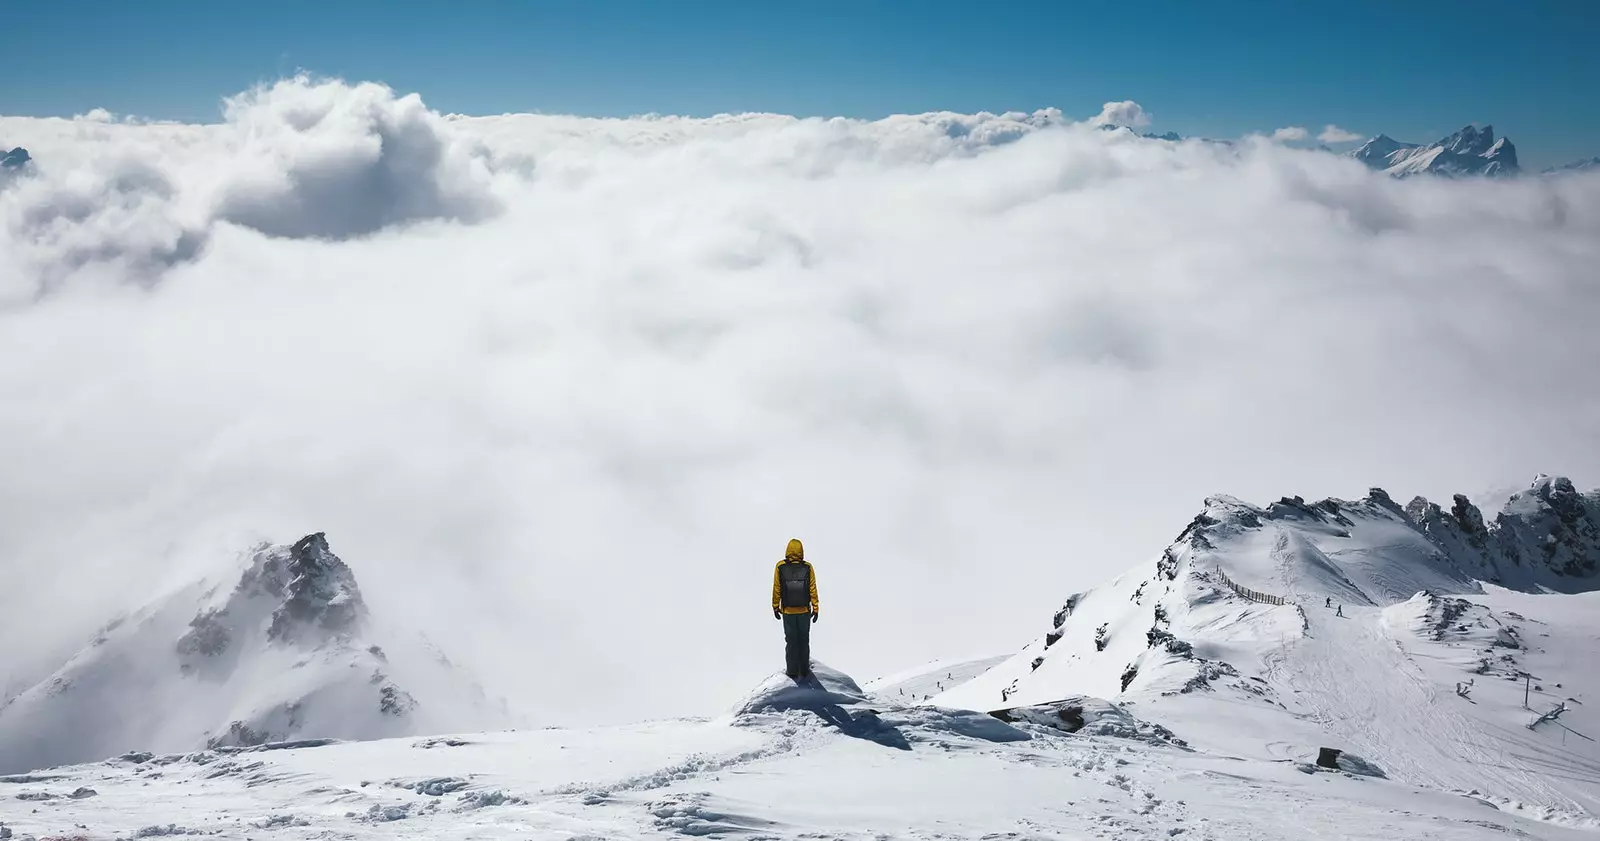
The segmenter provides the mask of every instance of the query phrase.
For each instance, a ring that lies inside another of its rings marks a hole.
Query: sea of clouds
[[[442,115],[384,86],[295,78],[229,98],[219,124],[180,126],[95,113],[74,119],[0,118],[0,145],[28,147],[36,163],[0,185],[0,633],[0,688],[12,690],[54,668],[110,616],[232,560],[249,542],[325,531],[383,616],[415,622],[495,690],[553,723],[715,712],[780,663],[782,639],[767,605],[772,567],[790,536],[804,539],[820,573],[816,656],[864,678],[936,657],[1005,653],[1037,634],[1064,596],[1157,555],[1213,492],[1266,502],[1285,494],[1358,496],[1380,484],[1402,499],[1519,485],[1539,470],[1600,482],[1600,177],[1392,180],[1348,159],[1255,136],[1230,144],[1155,141],[1098,126],[1149,122],[1135,102],[1110,103],[1102,115],[939,113],[863,121],[759,114],[621,119]]]

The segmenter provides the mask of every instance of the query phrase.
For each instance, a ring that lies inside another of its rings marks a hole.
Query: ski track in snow
[[[1524,801],[1556,805],[1553,810],[1580,820],[1584,809],[1546,781],[1545,771],[1524,761],[1524,755],[1482,749],[1484,721],[1463,715],[1453,709],[1454,696],[1441,698],[1437,685],[1420,672],[1385,625],[1381,608],[1349,607],[1342,619],[1326,608],[1308,611],[1310,634],[1297,645],[1295,669],[1282,668],[1283,652],[1267,657],[1274,681],[1288,687],[1300,711],[1326,730],[1335,743],[1342,742],[1351,752],[1377,763],[1390,777],[1413,784],[1451,791],[1493,792],[1505,802]],[[1498,738],[1526,744],[1531,755],[1547,749],[1509,728],[1499,728]],[[1369,656],[1382,652],[1382,659],[1351,662],[1353,653]]]

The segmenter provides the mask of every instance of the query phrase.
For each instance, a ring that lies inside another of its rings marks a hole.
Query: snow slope
[[[1051,718],[1018,714],[1010,723],[977,713],[870,701],[849,677],[817,664],[817,682],[801,685],[774,675],[722,717],[581,730],[548,730],[135,756],[0,779],[0,818],[13,839],[32,837],[132,838],[190,834],[234,838],[630,839],[709,836],[775,839],[1192,839],[1206,841],[1432,838],[1462,839],[1589,838],[1592,834],[1501,811],[1474,799],[1294,761],[1249,759],[1201,751],[1153,735],[1124,710],[1103,702],[1086,705],[1087,725],[1069,734]]]
[[[901,702],[927,700],[949,688],[968,682],[1007,659],[1008,654],[970,660],[956,659],[934,661],[867,682],[864,686],[870,694]]]
[[[498,726],[510,720],[472,681],[418,636],[384,629],[372,620],[350,568],[331,551],[323,534],[313,534],[289,546],[258,546],[244,557],[245,569],[232,587],[201,581],[128,616],[118,618],[50,677],[7,699],[0,711],[0,774],[104,757],[132,749],[175,751],[311,737],[378,738],[449,728]]]
[[[1600,749],[1600,724],[1585,705],[1599,703],[1586,675],[1600,650],[1600,593],[1553,594],[1596,589],[1600,543],[1600,496],[1577,494],[1566,479],[1541,476],[1489,524],[1461,497],[1449,513],[1421,498],[1402,508],[1378,488],[1358,502],[1286,499],[1265,508],[1217,496],[1157,561],[1068,599],[1044,636],[977,678],[931,698],[933,705],[991,710],[1046,704],[1082,694],[1107,698],[1179,734],[1197,748],[1264,760],[1297,756],[1322,746],[1348,750],[1399,782],[1463,794],[1546,821],[1600,829]],[[1520,674],[1526,671],[1547,687],[1523,710]],[[1569,696],[1568,708],[1557,721],[1529,729],[1528,724]],[[1472,680],[1474,685],[1458,696],[1457,683]]]

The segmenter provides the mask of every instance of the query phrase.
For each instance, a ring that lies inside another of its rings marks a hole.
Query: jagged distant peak
[[[282,644],[298,643],[310,647],[351,636],[368,619],[368,611],[352,570],[331,549],[324,533],[309,534],[291,545],[258,544],[248,552],[249,562],[225,602],[202,607],[190,624],[191,630],[177,644],[181,655],[214,655],[227,647],[227,640],[267,622],[267,640]]]
[[[1379,134],[1369,139],[1356,149],[1349,153],[1351,156],[1361,158],[1375,155],[1379,157],[1387,156],[1397,149],[1406,149],[1417,148],[1420,144],[1399,141],[1385,134]]]
[[[234,586],[199,581],[113,621],[49,677],[15,695],[0,711],[0,773],[106,756],[131,744],[177,751],[220,745],[245,745],[300,737],[364,739],[503,723],[514,719],[502,701],[498,706],[464,669],[452,663],[415,631],[373,620],[350,567],[334,553],[320,531],[288,544],[259,544],[244,553]],[[102,711],[112,705],[152,711],[146,716],[105,716]]]
[[[1497,177],[1513,175],[1519,171],[1515,147],[1507,137],[1496,138],[1492,125],[1477,126],[1470,124],[1430,144],[1419,144],[1400,141],[1381,133],[1348,154],[1369,167],[1397,177],[1427,174],[1454,176],[1469,175]]]
[[[1367,574],[1394,582],[1411,582],[1403,586],[1386,584],[1370,597],[1378,604],[1409,596],[1412,584],[1428,580],[1428,586],[1446,592],[1473,592],[1486,582],[1531,593],[1552,590],[1569,592],[1600,589],[1600,491],[1582,493],[1568,477],[1539,474],[1524,491],[1513,494],[1491,521],[1464,495],[1454,494],[1447,508],[1418,495],[1403,507],[1382,487],[1372,487],[1361,500],[1324,499],[1313,503],[1294,495],[1262,507],[1221,493],[1207,498],[1202,509],[1158,561],[1158,578],[1176,579],[1184,553],[1206,553],[1207,562],[1227,563],[1222,547],[1250,533],[1272,529],[1315,565],[1330,563],[1319,554],[1366,555]],[[1429,570],[1424,578],[1415,577],[1424,566]],[[1376,544],[1369,535],[1384,534]]]
[[[1600,156],[1589,158],[1571,162],[1563,165],[1549,167],[1541,172],[1545,175],[1560,175],[1589,172],[1600,171]]]
[[[27,149],[20,147],[15,147],[0,155],[0,169],[20,169],[28,165],[32,159]]]
[[[1487,153],[1496,143],[1492,125],[1486,125],[1480,128],[1472,125],[1468,125],[1439,141],[1439,145],[1453,152],[1461,154],[1481,155]]]

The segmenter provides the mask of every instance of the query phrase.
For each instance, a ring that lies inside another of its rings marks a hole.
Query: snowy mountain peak
[[[1468,155],[1484,155],[1496,143],[1492,125],[1486,125],[1482,129],[1469,125],[1439,141],[1439,145],[1453,153]]]
[[[1203,509],[1149,567],[1141,566],[1099,588],[1070,595],[1044,635],[1009,662],[1019,663],[1004,682],[1005,665],[936,701],[989,705],[1044,703],[1067,691],[1109,697],[1185,694],[1220,682],[1247,692],[1256,691],[1238,678],[1239,664],[1216,623],[1244,608],[1258,615],[1250,636],[1288,640],[1303,634],[1307,607],[1337,604],[1381,608],[1407,601],[1417,593],[1479,594],[1487,582],[1526,592],[1580,592],[1600,589],[1600,493],[1580,494],[1568,478],[1540,476],[1528,489],[1512,497],[1490,524],[1466,496],[1456,495],[1449,510],[1418,496],[1402,508],[1384,489],[1373,487],[1362,500],[1284,498],[1263,508],[1223,494],[1207,498]],[[1053,681],[1071,674],[1070,688]]]
[[[1509,176],[1519,171],[1515,147],[1507,138],[1496,139],[1491,125],[1480,127],[1469,125],[1452,134],[1426,145],[1402,142],[1380,133],[1349,154],[1369,167],[1397,177],[1403,177],[1420,174],[1499,176]]]
[[[0,708],[0,773],[105,757],[130,748],[173,751],[259,744],[298,738],[371,738],[506,724],[512,718],[502,705],[491,704],[480,686],[418,634],[383,627],[374,621],[350,567],[332,551],[324,534],[315,533],[288,545],[259,545],[247,552],[236,585],[228,589],[199,582],[106,626],[94,640],[55,673]],[[104,716],[108,707],[137,710],[132,715]]]
[[[1558,175],[1591,172],[1600,170],[1600,157],[1593,157],[1577,161],[1562,165],[1549,167],[1541,172],[1545,175]]]
[[[1418,144],[1406,143],[1394,139],[1384,134],[1380,134],[1368,140],[1355,150],[1351,151],[1349,155],[1371,167],[1380,169],[1389,165],[1391,156],[1400,151],[1418,148]]]
[[[1513,495],[1496,521],[1500,550],[1522,571],[1549,570],[1560,576],[1593,580],[1600,572],[1600,492],[1579,493],[1569,478],[1539,475],[1528,489]]]
[[[350,640],[365,624],[369,613],[350,568],[331,551],[323,533],[306,536],[291,546],[258,545],[249,552],[249,561],[237,584],[222,603],[203,606],[189,622],[189,629],[174,644],[183,674],[210,673],[231,668],[238,654],[236,645],[262,637],[265,642],[314,649],[324,645]]]
[[[1448,509],[1419,497],[1402,507],[1383,488],[1373,488],[1360,500],[1284,498],[1263,507],[1221,494],[1207,498],[1203,509],[1158,557],[1092,589],[1068,595],[1043,635],[977,677],[943,689],[928,704],[988,710],[1059,707],[1064,698],[1103,697],[1171,730],[1195,747],[1272,758],[1322,745],[1353,751],[1394,778],[1447,790],[1499,791],[1504,803],[1532,803],[1563,820],[1591,821],[1600,806],[1583,768],[1600,767],[1600,747],[1578,756],[1557,728],[1531,734],[1541,714],[1556,714],[1577,733],[1600,726],[1591,713],[1551,712],[1569,697],[1585,703],[1600,686],[1590,680],[1594,625],[1569,620],[1593,610],[1600,586],[1600,494],[1582,494],[1565,478],[1540,476],[1488,522],[1467,497],[1456,495]],[[1570,777],[1548,770],[1540,750],[1565,751],[1573,763]],[[1486,759],[1511,755],[1517,782],[1505,784],[1509,770]]]

